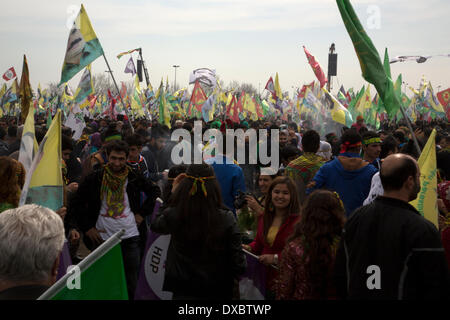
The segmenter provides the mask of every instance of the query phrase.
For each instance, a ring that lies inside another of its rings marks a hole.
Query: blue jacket
[[[213,167],[216,177],[221,188],[223,200],[224,204],[233,211],[235,215],[234,201],[235,197],[238,193],[239,190],[245,192],[246,190],[245,181],[242,169],[231,160],[222,155],[211,158],[205,160],[205,162]],[[222,164],[218,163],[220,159],[222,159]]]
[[[378,170],[372,165],[364,161],[360,158],[355,158],[343,156],[339,156],[333,160],[323,165],[316,174],[313,180],[316,184],[311,188],[307,189],[307,195],[316,189],[327,189],[337,192],[343,203],[346,211],[347,217],[356,209],[363,205],[363,202],[367,197],[370,191],[371,181],[372,177]]]

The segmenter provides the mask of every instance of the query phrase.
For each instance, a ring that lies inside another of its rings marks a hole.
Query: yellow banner
[[[434,128],[418,160],[421,176],[420,180],[421,182],[421,189],[416,199],[410,202],[424,217],[431,222],[438,228],[437,190],[437,183],[436,150],[435,141],[436,131]]]

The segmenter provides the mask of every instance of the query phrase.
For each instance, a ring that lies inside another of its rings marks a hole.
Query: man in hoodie
[[[344,205],[348,217],[354,210],[363,205],[363,201],[367,198],[370,190],[372,176],[378,171],[375,167],[362,159],[360,155],[362,144],[362,137],[353,129],[347,131],[342,135],[341,142],[341,150],[339,156],[333,160],[323,165],[316,174],[308,186],[307,195],[316,189],[327,189],[335,191],[338,193]]]

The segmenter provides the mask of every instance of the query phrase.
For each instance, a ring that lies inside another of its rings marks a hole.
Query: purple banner
[[[67,273],[67,269],[71,264],[72,266],[72,261],[70,255],[70,253],[67,240],[65,240],[64,243],[62,251],[60,255],[60,258],[58,270],[57,279],[58,280],[62,277]]]
[[[245,273],[241,277],[239,283],[240,300],[265,300],[266,284],[266,268],[263,264],[259,262],[257,258],[245,252],[247,260],[247,268]]]
[[[162,291],[163,281],[164,283],[165,263],[171,236],[169,235],[161,235],[149,230],[144,257],[142,262],[137,286],[135,294],[135,300],[172,300],[172,292]],[[157,199],[151,220],[153,221],[162,203],[161,199]]]

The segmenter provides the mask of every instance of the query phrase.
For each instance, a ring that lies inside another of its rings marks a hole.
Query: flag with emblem
[[[16,75],[14,67],[12,67],[8,69],[3,75],[3,79],[6,81],[8,81],[16,77]]]
[[[100,56],[103,55],[103,50],[93,28],[83,5],[81,5],[80,11],[74,23],[69,35],[67,47],[62,70],[61,79],[59,85],[60,85],[68,81],[80,71]]]

